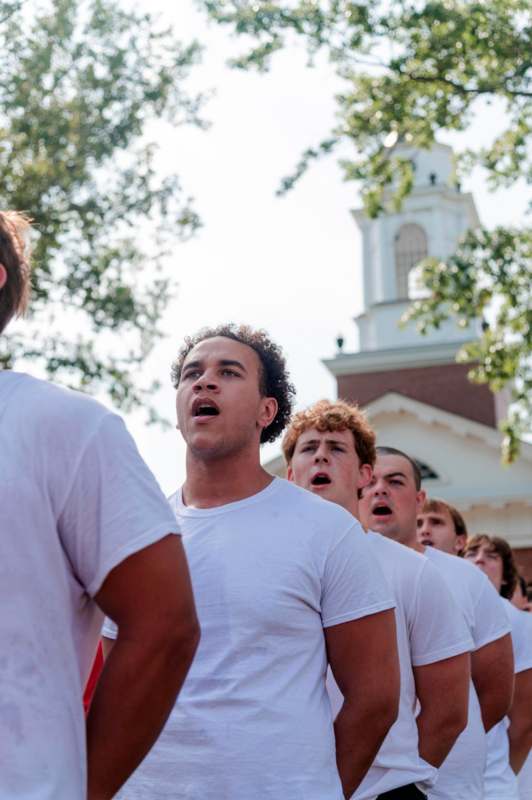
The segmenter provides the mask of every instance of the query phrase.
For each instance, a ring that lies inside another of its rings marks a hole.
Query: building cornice
[[[502,442],[502,435],[500,431],[484,424],[408,397],[397,392],[389,392],[365,405],[365,410],[371,422],[379,414],[410,414],[427,425],[438,425],[446,428],[463,439],[470,437],[478,440],[494,449],[499,450]],[[521,452],[520,457],[527,461],[532,463],[532,445],[525,441],[521,441]],[[528,498],[532,503],[532,493]]]
[[[417,205],[420,200],[429,201],[437,197],[443,198],[453,204],[465,202],[469,209],[472,216],[474,228],[480,226],[480,221],[472,193],[458,191],[444,183],[438,185],[431,185],[414,187],[410,193],[403,202],[403,206],[400,212],[390,213],[386,214],[387,219],[402,218],[411,214],[419,211]],[[368,216],[363,206],[359,208],[351,209],[351,214],[359,226],[370,225],[375,221]],[[429,202],[427,209],[431,207]]]
[[[423,343],[419,345],[368,351],[361,351],[357,353],[341,353],[331,359],[323,359],[322,362],[331,373],[336,377],[363,373],[442,365],[455,363],[456,354],[463,345],[468,343],[466,339],[460,341],[432,344]]]

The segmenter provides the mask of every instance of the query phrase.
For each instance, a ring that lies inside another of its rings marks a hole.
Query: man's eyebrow
[[[340,445],[347,446],[345,442],[341,440],[339,440],[332,438],[326,438],[325,441],[328,444],[335,444]],[[307,439],[302,441],[302,445],[315,444],[319,444],[321,439],[315,438],[313,439]]]
[[[400,471],[395,471],[393,472],[387,473],[383,476],[387,479],[395,477],[401,477],[407,479],[407,474]]]
[[[245,367],[242,363],[237,360],[233,359],[222,359],[218,362],[220,366],[234,366],[240,369],[244,372],[248,372],[247,371]]]
[[[221,359],[218,363],[219,366],[234,366],[239,368],[245,372],[247,371],[243,364],[237,360],[231,359]],[[190,368],[198,368],[202,366],[203,362],[200,360],[186,362],[183,366],[182,371],[186,371]]]
[[[184,371],[190,368],[196,368],[200,366],[201,366],[201,361],[198,360],[194,361],[187,362],[183,365],[182,370],[183,371]]]

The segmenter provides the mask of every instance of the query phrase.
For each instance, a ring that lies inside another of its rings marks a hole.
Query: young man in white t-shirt
[[[461,514],[454,506],[439,499],[425,498],[421,511],[417,518],[417,535],[419,543],[424,547],[433,547],[450,555],[459,555],[464,549],[467,538],[467,527]]]
[[[513,684],[510,667],[507,659],[509,633],[506,638],[497,639],[481,647],[477,637],[477,645],[472,656],[472,676],[481,709],[484,727],[487,732],[503,718],[511,700]],[[464,550],[468,536],[466,524],[460,512],[453,506],[439,499],[425,498],[421,511],[417,517],[417,539],[423,547],[436,549],[449,555],[456,555]],[[504,618],[500,611],[495,611],[495,593],[487,581],[480,581],[476,576],[478,617],[493,623],[499,618],[501,626]],[[470,570],[467,574],[471,583],[472,578]],[[429,558],[432,551],[428,549]]]
[[[119,418],[91,399],[21,373],[0,370],[0,642],[0,799],[109,800],[131,773],[155,741],[189,667],[199,635],[186,562],[171,510]],[[29,225],[21,215],[0,212],[0,331],[25,308],[29,294],[30,268],[25,239]],[[101,678],[85,728],[82,694],[97,647],[104,611],[120,621],[121,636]]]
[[[360,505],[361,519],[366,526],[376,530],[400,543],[425,554],[439,571],[445,580],[467,623],[474,645],[472,660],[472,674],[480,687],[484,684],[486,670],[499,675],[502,691],[497,691],[485,712],[486,725],[490,726],[506,712],[511,696],[512,651],[507,620],[501,614],[500,603],[488,581],[483,580],[462,560],[439,551],[432,547],[423,547],[417,539],[417,515],[421,512],[425,497],[417,464],[406,454],[393,448],[379,447],[372,480],[364,490]],[[473,683],[470,688],[468,724],[442,765],[436,783],[428,792],[429,799],[437,800],[482,800],[486,742],[482,713]]]
[[[487,576],[501,597],[503,607],[510,621],[515,663],[515,688],[511,707],[507,717],[497,724],[488,734],[488,750],[484,782],[485,800],[516,800],[530,792],[530,785],[525,785],[526,773],[520,786],[516,776],[520,774],[532,747],[532,616],[514,607],[510,602],[517,578],[517,572],[511,548],[504,539],[481,534],[468,539],[464,552],[464,558],[477,567]]]
[[[259,444],[276,439],[289,418],[293,393],[281,351],[264,332],[226,324],[186,340],[173,368],[178,424],[187,445],[187,474],[185,484],[171,499],[181,527],[203,632],[198,653],[177,704],[157,745],[120,795],[129,800],[196,798],[204,800],[336,800],[353,795],[397,714],[399,683],[393,601],[376,560],[358,523],[347,512],[263,471],[259,458]],[[325,683],[328,661],[347,699],[334,725]],[[107,625],[103,633],[113,636],[113,626]]]
[[[391,729],[366,777],[353,796],[358,800],[368,800],[377,796],[383,800],[414,800],[425,797],[424,791],[435,778],[436,772],[466,724],[469,681],[469,652],[472,646],[471,638],[440,574],[425,558],[371,531],[368,536],[395,596],[397,630],[401,675],[401,694],[399,718]],[[358,408],[343,401],[322,400],[294,416],[283,439],[283,451],[287,465],[289,480],[323,498],[341,505],[357,519],[358,515],[358,491],[370,481],[375,457],[375,435],[362,412]],[[328,685],[333,712],[343,698],[332,678]],[[453,693],[442,704],[441,696],[453,685]],[[416,720],[416,700],[420,706]]]

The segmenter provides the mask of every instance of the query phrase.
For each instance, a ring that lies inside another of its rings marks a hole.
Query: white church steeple
[[[338,396],[366,405],[390,393],[396,393],[494,428],[503,413],[506,399],[492,394],[486,385],[473,384],[468,379],[470,365],[456,362],[456,355],[464,343],[479,338],[479,320],[462,329],[452,318],[423,337],[412,322],[401,328],[398,323],[420,290],[417,266],[426,255],[444,260],[454,253],[460,238],[468,228],[476,228],[479,222],[473,198],[452,185],[453,155],[450,147],[436,143],[431,151],[420,151],[401,144],[398,148],[402,156],[413,160],[415,178],[413,190],[405,200],[401,211],[370,219],[363,209],[352,212],[362,234],[362,257],[363,311],[354,319],[359,333],[359,350],[349,353],[342,351],[323,362],[337,380]]]
[[[422,341],[413,325],[400,330],[398,322],[415,297],[419,295],[416,266],[425,256],[433,256],[443,260],[455,251],[459,239],[466,229],[479,226],[479,221],[473,198],[452,186],[453,156],[451,148],[437,143],[431,151],[420,151],[400,144],[396,150],[404,157],[411,159],[414,169],[414,189],[405,200],[401,212],[384,214],[376,219],[370,219],[362,209],[352,212],[362,235],[362,271],[364,310],[355,320],[359,333],[359,348],[362,352],[412,346],[418,346],[423,343],[450,342],[462,343],[475,335],[471,329],[459,329],[451,320]]]

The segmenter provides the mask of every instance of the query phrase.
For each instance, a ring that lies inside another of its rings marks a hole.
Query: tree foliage
[[[200,223],[176,176],[159,177],[155,161],[157,147],[146,138],[151,120],[164,119],[173,124],[201,124],[198,114],[203,97],[186,94],[185,81],[200,52],[197,43],[183,45],[148,15],[126,10],[104,0],[46,0],[42,4],[17,0],[0,0],[0,207],[25,211],[35,222],[33,290],[30,321],[1,337],[0,364],[8,369],[21,359],[31,359],[50,376],[81,389],[107,393],[124,411],[144,403],[152,387],[143,386],[138,377],[144,361],[155,343],[162,313],[173,290],[173,281],[161,271],[162,260],[177,239],[189,236]]]
[[[480,105],[494,103],[503,110],[508,125],[488,144],[462,152],[456,162],[457,184],[476,167],[484,168],[490,190],[532,184],[532,3],[528,0],[339,0],[197,0],[212,18],[245,38],[247,50],[232,62],[237,68],[267,70],[275,53],[300,38],[305,42],[311,59],[323,49],[335,66],[343,88],[337,96],[338,123],[326,140],[307,149],[293,173],[282,181],[280,193],[290,190],[314,159],[331,152],[341,140],[353,144],[353,157],[342,162],[346,179],[358,181],[367,213],[374,217],[388,210],[398,210],[413,185],[413,166],[400,144],[429,150],[440,132],[464,132],[469,128]],[[498,389],[510,386],[516,407],[504,424],[506,461],[515,459],[520,435],[531,427],[532,406],[527,394],[532,380],[530,349],[530,226],[469,234],[446,265],[429,260],[423,274],[431,297],[415,304],[409,315],[424,333],[451,315],[462,320],[488,316],[480,341],[460,353],[461,358],[479,360],[470,377]]]

